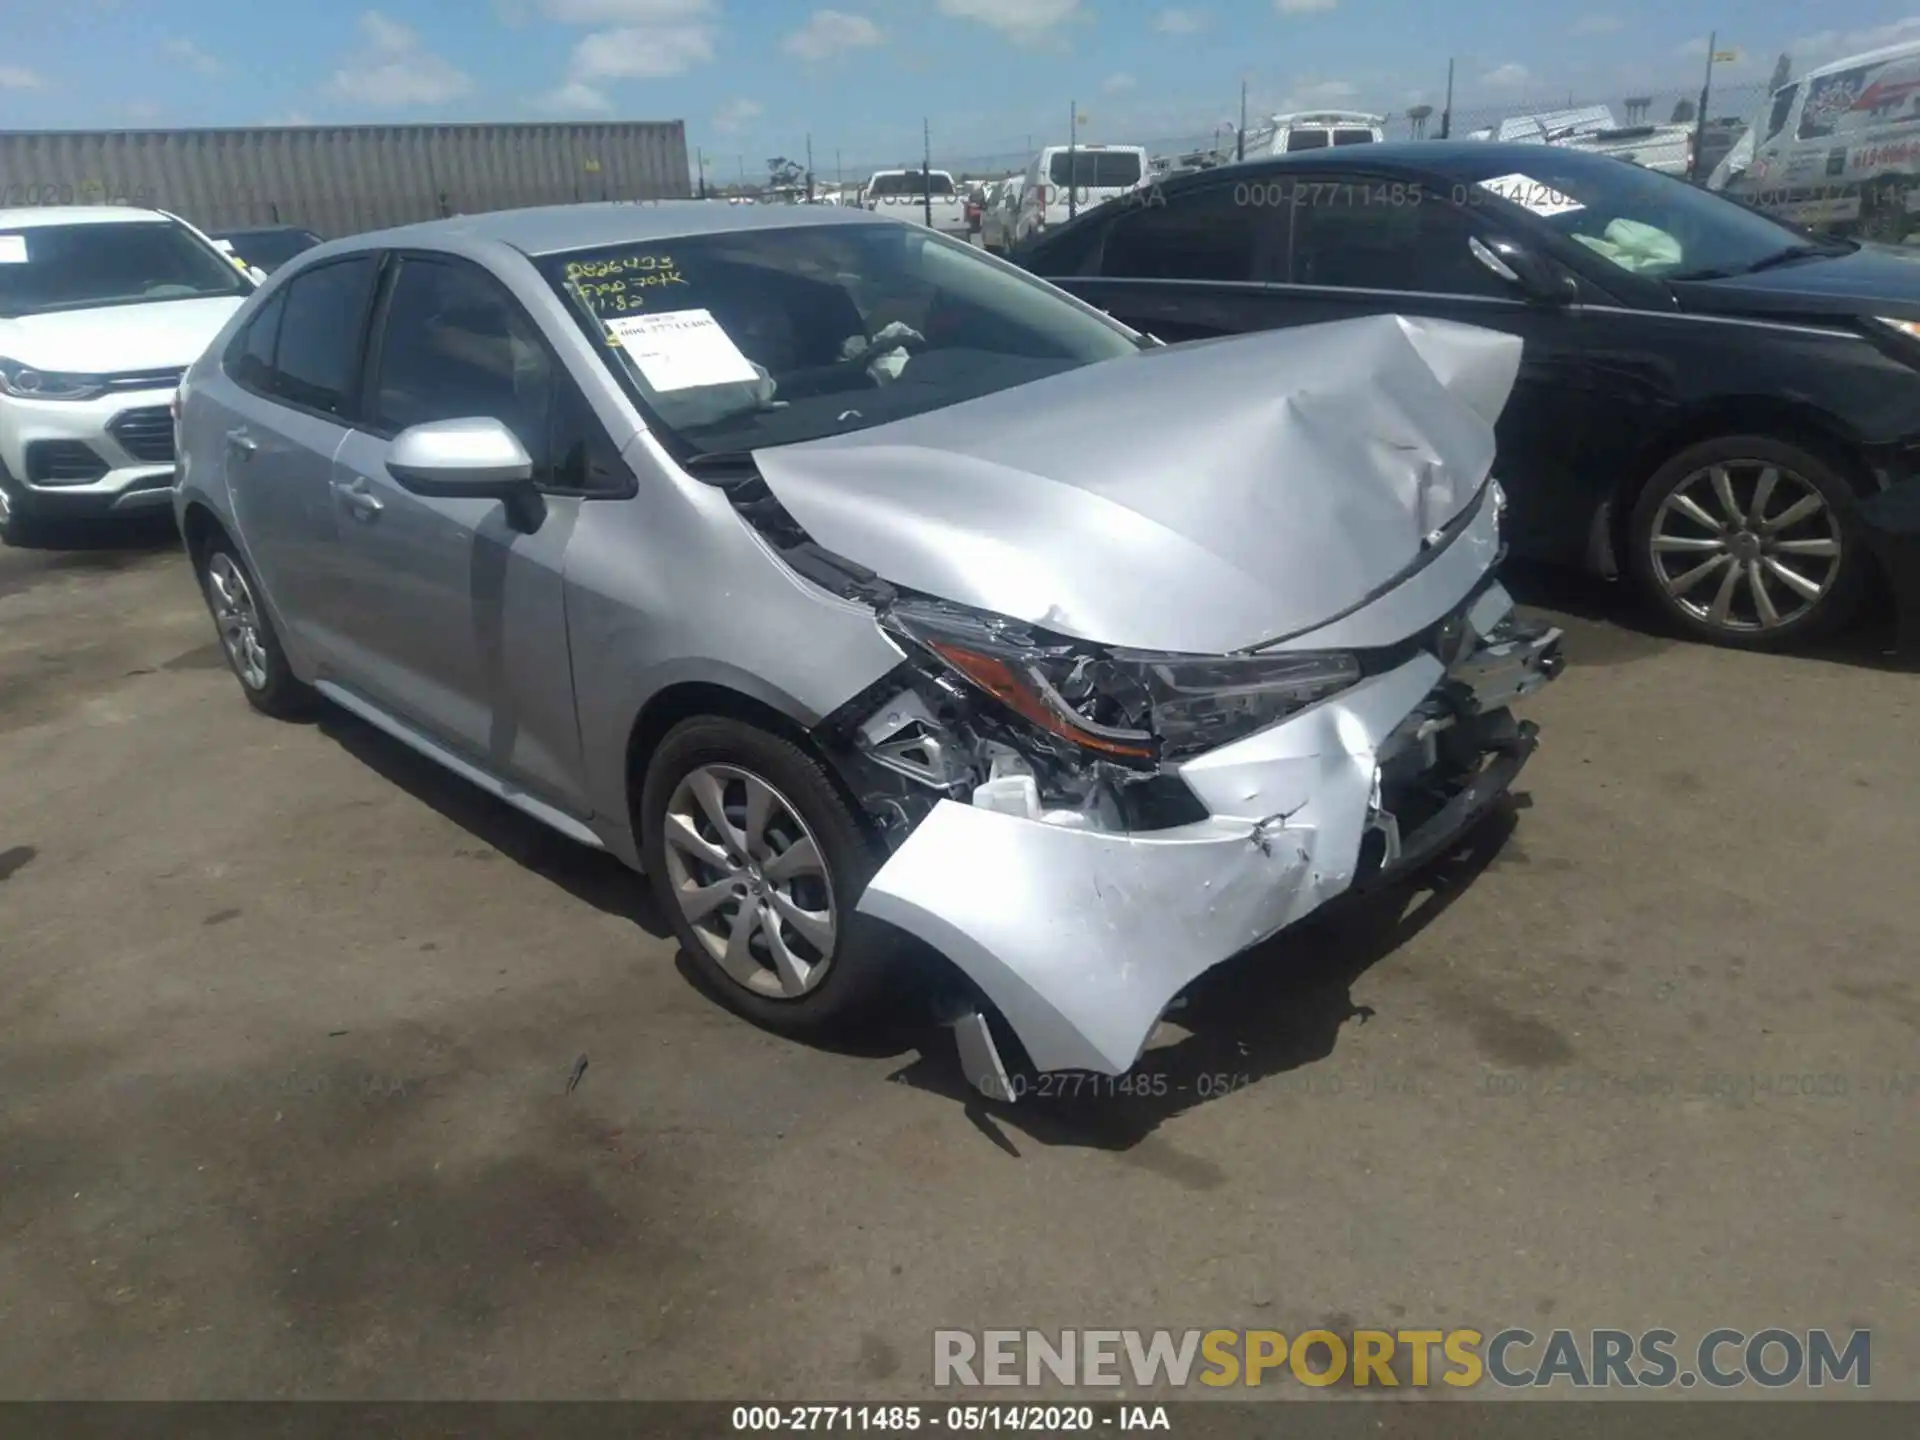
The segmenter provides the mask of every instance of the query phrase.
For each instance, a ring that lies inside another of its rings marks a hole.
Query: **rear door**
[[[495,276],[473,263],[446,255],[408,254],[399,258],[383,292],[368,361],[362,422],[344,439],[331,475],[344,567],[352,592],[341,622],[352,682],[367,698],[488,770],[578,817],[586,814],[564,605],[563,559],[584,497],[608,493],[626,472],[585,400],[530,318]],[[385,468],[392,440],[409,425],[480,416],[501,420],[522,440],[547,495],[545,520],[530,534],[512,528],[497,500],[423,498],[400,487]]]
[[[347,435],[378,258],[362,253],[303,270],[264,304],[226,357],[225,370],[235,386],[230,422],[218,439],[242,542],[274,609],[299,646],[324,671],[337,658],[341,581],[330,481],[334,455]]]

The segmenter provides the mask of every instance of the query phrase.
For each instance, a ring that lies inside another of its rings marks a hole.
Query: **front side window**
[[[388,302],[370,406],[369,422],[389,434],[428,422],[478,417],[497,418],[516,434],[539,469],[544,464],[555,367],[542,341],[496,281],[469,265],[408,258],[402,262]]]
[[[1247,202],[1251,184],[1214,184],[1180,193],[1121,216],[1113,225],[1099,265],[1101,275],[1124,278],[1248,281],[1256,279],[1256,254],[1262,226],[1284,225],[1284,211]]]
[[[1464,213],[1418,187],[1353,176],[1292,181],[1292,251],[1290,273],[1295,284],[1332,287],[1511,297],[1512,289],[1474,258],[1468,244],[1473,228]]]
[[[0,318],[52,312],[250,294],[253,287],[233,264],[183,226],[168,219],[79,224],[51,224],[0,233]]]
[[[670,441],[689,453],[729,452],[856,431],[1097,362],[1134,354],[1143,342],[1131,332],[1032,277],[921,227],[852,223],[784,227],[597,248],[542,258],[541,272],[599,342],[602,359]]]
[[[319,266],[296,275],[287,286],[275,352],[273,393],[290,404],[336,416],[347,416],[355,386],[366,312],[376,273],[375,257],[367,255]]]

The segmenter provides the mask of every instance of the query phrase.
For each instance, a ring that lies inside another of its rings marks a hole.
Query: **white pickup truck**
[[[1655,171],[1684,177],[1692,173],[1695,127],[1690,123],[1618,125],[1609,107],[1594,106],[1577,109],[1509,117],[1492,130],[1477,132],[1474,137],[1512,143],[1542,143],[1612,156]]]
[[[869,210],[914,223],[925,224],[942,233],[964,238],[971,232],[965,197],[957,187],[949,171],[893,169],[877,171],[871,176],[862,194],[862,204]]]

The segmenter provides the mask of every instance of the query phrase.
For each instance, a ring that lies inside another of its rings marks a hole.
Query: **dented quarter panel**
[[[1164,831],[1128,834],[1073,829],[942,800],[883,866],[862,897],[858,909],[898,926],[940,950],[966,973],[1007,1020],[1037,1068],[1121,1073],[1131,1067],[1168,1002],[1200,973],[1293,923],[1351,884],[1367,824],[1377,749],[1443,674],[1439,660],[1424,654],[1278,725],[1190,761],[1179,772],[1215,814],[1205,821]]]
[[[1382,316],[1141,352],[863,431],[755,453],[769,489],[819,544],[911,589],[1110,646],[1223,654],[1303,631],[1360,607],[1419,559],[1423,543],[1479,494],[1494,459],[1493,421],[1517,374],[1521,345],[1514,337],[1449,322]]]

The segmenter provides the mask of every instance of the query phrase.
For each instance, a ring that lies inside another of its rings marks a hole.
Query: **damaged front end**
[[[969,1079],[992,1098],[1012,1099],[1005,1066],[978,1006],[999,1012],[1036,1068],[1121,1073],[1131,1067],[1169,1003],[1200,973],[1286,927],[1341,892],[1401,875],[1447,848],[1510,784],[1533,747],[1533,731],[1506,708],[1559,670],[1559,632],[1517,621],[1504,590],[1490,583],[1447,619],[1399,647],[1359,652],[1266,651],[1220,656],[1157,654],[1099,647],[941,601],[895,595],[878,613],[908,658],[896,673],[840,710],[819,731],[893,851],[858,906],[942,951],[978,993],[955,1023]]]

